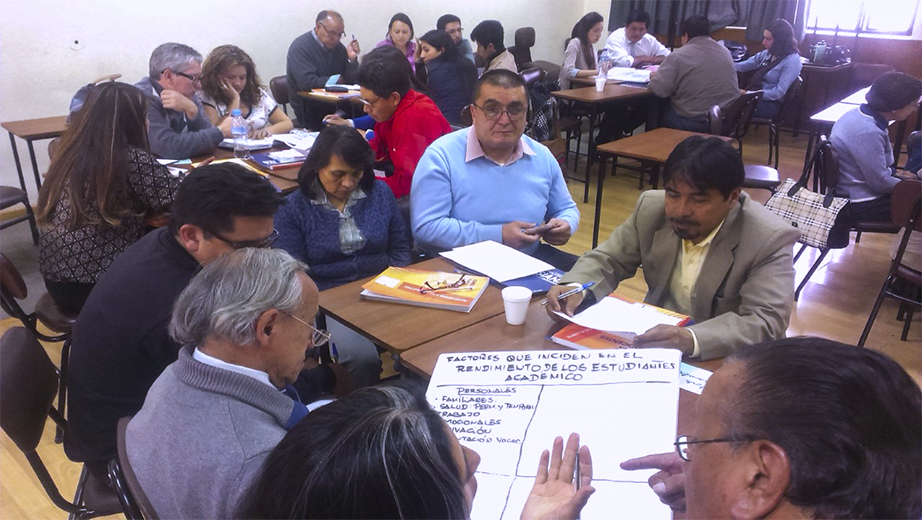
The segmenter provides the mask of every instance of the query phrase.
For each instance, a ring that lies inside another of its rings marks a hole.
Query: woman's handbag
[[[833,196],[832,191],[824,195],[813,192],[806,188],[808,176],[804,174],[798,182],[788,177],[765,204],[768,209],[801,231],[800,243],[821,249],[827,248],[831,231],[840,212],[848,204],[848,199]]]

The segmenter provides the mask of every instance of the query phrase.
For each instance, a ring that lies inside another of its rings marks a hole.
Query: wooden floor
[[[859,244],[852,243],[847,249],[831,252],[804,290],[793,315],[788,335],[815,335],[849,343],[857,341],[889,266],[889,248],[894,236],[866,234]],[[0,441],[0,519],[62,518],[67,517],[48,500],[25,459],[9,438],[3,435]],[[892,300],[886,302],[870,336],[868,347],[883,351],[895,359],[918,381],[922,380],[921,337],[922,325],[917,313],[907,342],[900,341],[901,322],[895,321],[896,307]],[[604,238],[628,216],[638,196],[636,173],[619,170],[616,176],[606,179],[600,237]],[[61,446],[53,443],[53,431],[49,420],[39,452],[65,497],[72,496],[81,467],[65,458]],[[580,255],[590,248],[594,202],[594,181],[589,204],[581,204],[583,184],[571,180],[570,189],[582,212],[580,228],[564,249]],[[780,169],[783,176],[798,177],[802,168],[806,138],[783,134]],[[767,129],[753,131],[747,138],[743,158],[748,163],[763,164],[767,156]],[[618,291],[635,298],[642,298],[647,289],[639,273],[635,278],[623,283]],[[817,254],[811,249],[803,255],[796,266],[799,282]],[[60,358],[59,346],[49,346],[48,351],[53,361]],[[767,200],[767,192],[751,192],[754,200]],[[0,332],[16,323],[11,319],[0,322]],[[578,176],[584,172],[581,164]]]

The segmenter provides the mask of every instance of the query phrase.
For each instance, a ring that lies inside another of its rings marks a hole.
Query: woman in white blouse
[[[590,12],[581,18],[573,28],[570,39],[567,44],[564,62],[560,70],[559,83],[562,90],[570,88],[569,80],[574,77],[587,77],[594,76],[598,73],[597,66],[596,52],[593,46],[600,40],[603,28],[603,18],[598,12]]]
[[[201,80],[202,84],[201,100],[205,114],[216,127],[235,109],[240,109],[243,116],[248,122],[250,138],[259,139],[275,134],[288,133],[293,127],[291,120],[262,86],[253,61],[242,49],[232,45],[223,45],[216,48],[208,55],[203,64]]]

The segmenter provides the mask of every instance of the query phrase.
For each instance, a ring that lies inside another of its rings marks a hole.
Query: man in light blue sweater
[[[184,346],[176,362],[169,366],[151,387],[141,411],[130,421],[126,433],[126,453],[142,488],[160,518],[233,518],[238,504],[258,475],[264,460],[289,429],[308,414],[308,408],[298,400],[293,386],[305,365],[306,349],[329,340],[329,334],[311,326],[318,307],[319,295],[316,286],[305,273],[306,266],[280,249],[245,248],[227,254],[205,266],[175,302],[169,333]]]
[[[430,145],[419,162],[413,177],[411,191],[411,223],[413,235],[418,244],[430,251],[441,251],[486,240],[493,240],[556,263],[543,250],[554,248],[539,243],[542,238],[549,244],[564,245],[577,229],[580,213],[568,190],[559,165],[546,147],[523,135],[527,102],[524,82],[516,73],[498,70],[485,74],[475,85],[472,105],[473,127],[445,135]]]
[[[838,153],[840,178],[836,188],[836,195],[849,198],[847,209],[853,219],[861,221],[890,222],[890,194],[894,186],[902,179],[919,179],[915,173],[895,169],[893,153],[888,131],[889,121],[904,121],[911,113],[917,111],[922,93],[922,81],[905,74],[895,72],[882,75],[872,86],[866,97],[868,103],[845,113],[834,125],[830,137],[831,142]]]

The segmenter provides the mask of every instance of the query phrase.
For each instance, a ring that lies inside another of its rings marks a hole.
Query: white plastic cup
[[[595,77],[595,87],[597,92],[601,92],[603,91],[606,84],[607,78],[606,76]]]
[[[529,303],[532,297],[532,291],[526,287],[516,286],[511,286],[503,289],[502,294],[504,305],[505,315],[507,323],[511,325],[522,325],[525,321]]]

